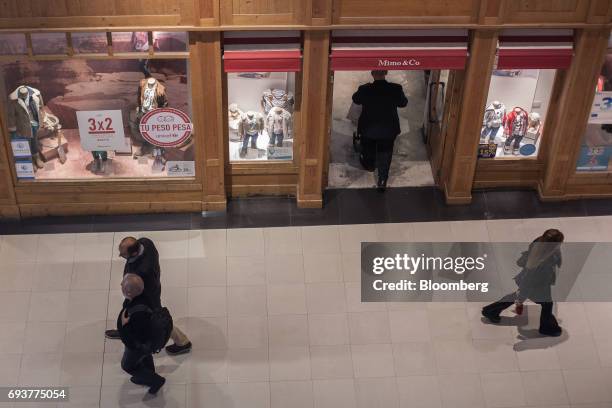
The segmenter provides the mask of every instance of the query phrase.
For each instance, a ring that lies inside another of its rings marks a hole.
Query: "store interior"
[[[520,69],[515,70],[493,70],[483,121],[480,143],[496,143],[495,158],[536,157],[541,141],[541,136],[543,131],[556,71],[552,69]],[[518,116],[518,121],[523,120],[524,125],[515,125],[517,134],[522,135],[520,139],[509,137],[513,132],[513,125],[510,119]],[[511,115],[515,108],[518,115]]]
[[[387,81],[401,84],[408,101],[407,107],[398,109],[398,114],[400,119],[401,133],[396,139],[387,187],[427,186],[435,184],[422,132],[426,101],[427,85],[424,70],[409,70],[407,71],[389,71]],[[333,97],[328,188],[370,188],[376,185],[376,174],[366,171],[360,164],[358,155],[353,146],[353,133],[357,126],[347,117],[352,101],[351,97],[359,86],[372,81],[370,71],[335,71],[333,82]]]
[[[227,73],[229,138],[229,153],[230,161],[248,161],[293,160],[293,115],[295,104],[295,88],[296,74],[292,72],[244,72],[244,73]]]

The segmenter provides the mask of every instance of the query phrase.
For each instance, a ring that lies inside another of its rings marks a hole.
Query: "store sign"
[[[195,161],[168,161],[166,164],[167,172],[167,176],[172,177],[195,177]]]
[[[497,149],[497,145],[494,143],[490,143],[488,144],[479,144],[478,151],[478,158],[494,158],[496,155]]]
[[[78,111],[76,112],[82,149],[88,151],[104,151],[125,150],[125,136],[121,110],[103,110],[101,111]]]
[[[35,174],[33,164],[31,160],[26,161],[16,161],[15,163],[16,175],[18,179],[35,179]]]
[[[31,157],[31,153],[29,140],[24,138],[14,138],[11,140],[11,144],[13,155],[13,157],[18,158],[22,158]]]
[[[600,124],[612,124],[612,92],[597,92],[595,95],[592,106],[589,121],[589,123]]]
[[[144,139],[155,146],[166,147],[178,146],[184,143],[189,137],[193,130],[193,126],[187,114],[179,110],[172,108],[159,108],[148,112],[142,118],[139,127],[140,133]]]
[[[350,70],[374,70],[378,69],[393,70],[412,70],[435,69],[464,69],[467,58],[467,51],[463,50],[440,50],[435,52],[427,51],[403,52],[384,50],[377,51],[367,50],[333,50],[331,57],[331,69],[335,71]]]
[[[592,147],[588,146],[582,146],[580,152],[577,163],[576,170],[581,171],[607,171],[612,151],[612,146],[596,146]]]

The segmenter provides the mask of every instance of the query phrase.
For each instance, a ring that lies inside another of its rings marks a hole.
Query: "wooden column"
[[[7,219],[9,218],[16,219],[20,218],[20,212],[17,205],[11,169],[13,165],[13,161],[8,149],[11,148],[9,140],[6,134],[6,124],[3,113],[0,113],[0,137],[2,137],[2,141],[0,141],[0,219]],[[0,108],[4,112],[4,106],[0,102]]]
[[[543,200],[556,200],[564,198],[568,179],[575,171],[577,155],[581,145],[589,115],[597,81],[605,56],[610,32],[608,28],[577,30],[575,38],[575,54],[569,69],[565,74],[559,101],[559,111],[551,123],[547,122],[548,132],[548,151],[543,176],[538,185],[539,196]]]
[[[220,36],[219,32],[190,32],[191,78],[194,129],[197,139],[197,147],[198,167],[202,182],[202,210],[222,210],[226,209],[225,172],[225,151],[227,147],[224,143],[224,116],[222,100],[223,96]]]
[[[471,195],[477,159],[477,151],[481,127],[497,45],[497,30],[475,30],[472,35],[470,47],[470,53],[465,74],[465,80],[461,102],[461,109],[457,131],[456,140],[452,149],[450,170],[442,182],[444,187],[446,202],[450,204],[465,204],[471,202]]]
[[[329,31],[305,31],[304,36],[304,57],[302,89],[302,119],[301,140],[297,202],[298,206],[302,208],[321,208],[323,203],[322,198],[322,178],[325,153],[328,128],[328,116],[327,101],[328,83],[330,79],[329,70],[329,47],[330,35]]]

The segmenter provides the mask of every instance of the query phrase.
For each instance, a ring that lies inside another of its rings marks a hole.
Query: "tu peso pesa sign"
[[[140,121],[139,130],[143,138],[150,143],[159,147],[169,147],[178,146],[184,143],[190,136],[193,130],[193,126],[187,114],[179,110],[172,108],[160,108],[147,112]]]

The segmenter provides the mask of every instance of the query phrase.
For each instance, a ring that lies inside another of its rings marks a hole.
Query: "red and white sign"
[[[467,45],[468,39],[467,30],[459,29],[442,29],[440,30],[371,30],[365,31],[343,30],[335,30],[332,35],[331,69],[335,71],[358,70],[374,70],[378,69],[393,70],[453,69],[464,69],[468,54]]]
[[[258,32],[246,31],[224,32],[224,52],[223,56],[225,72],[297,72],[301,70],[302,61],[301,48],[301,39],[299,31],[262,31]]]
[[[140,122],[139,129],[141,134],[144,139],[155,146],[164,147],[169,147],[181,145],[189,138],[193,130],[193,126],[188,115],[181,111],[173,108],[159,108],[148,112],[143,116]]]
[[[77,111],[76,113],[82,149],[88,151],[102,151],[125,150],[126,142],[121,110],[102,110],[100,111]]]
[[[573,57],[573,30],[569,29],[505,29],[500,33],[496,69],[502,70],[517,69],[568,69]]]

